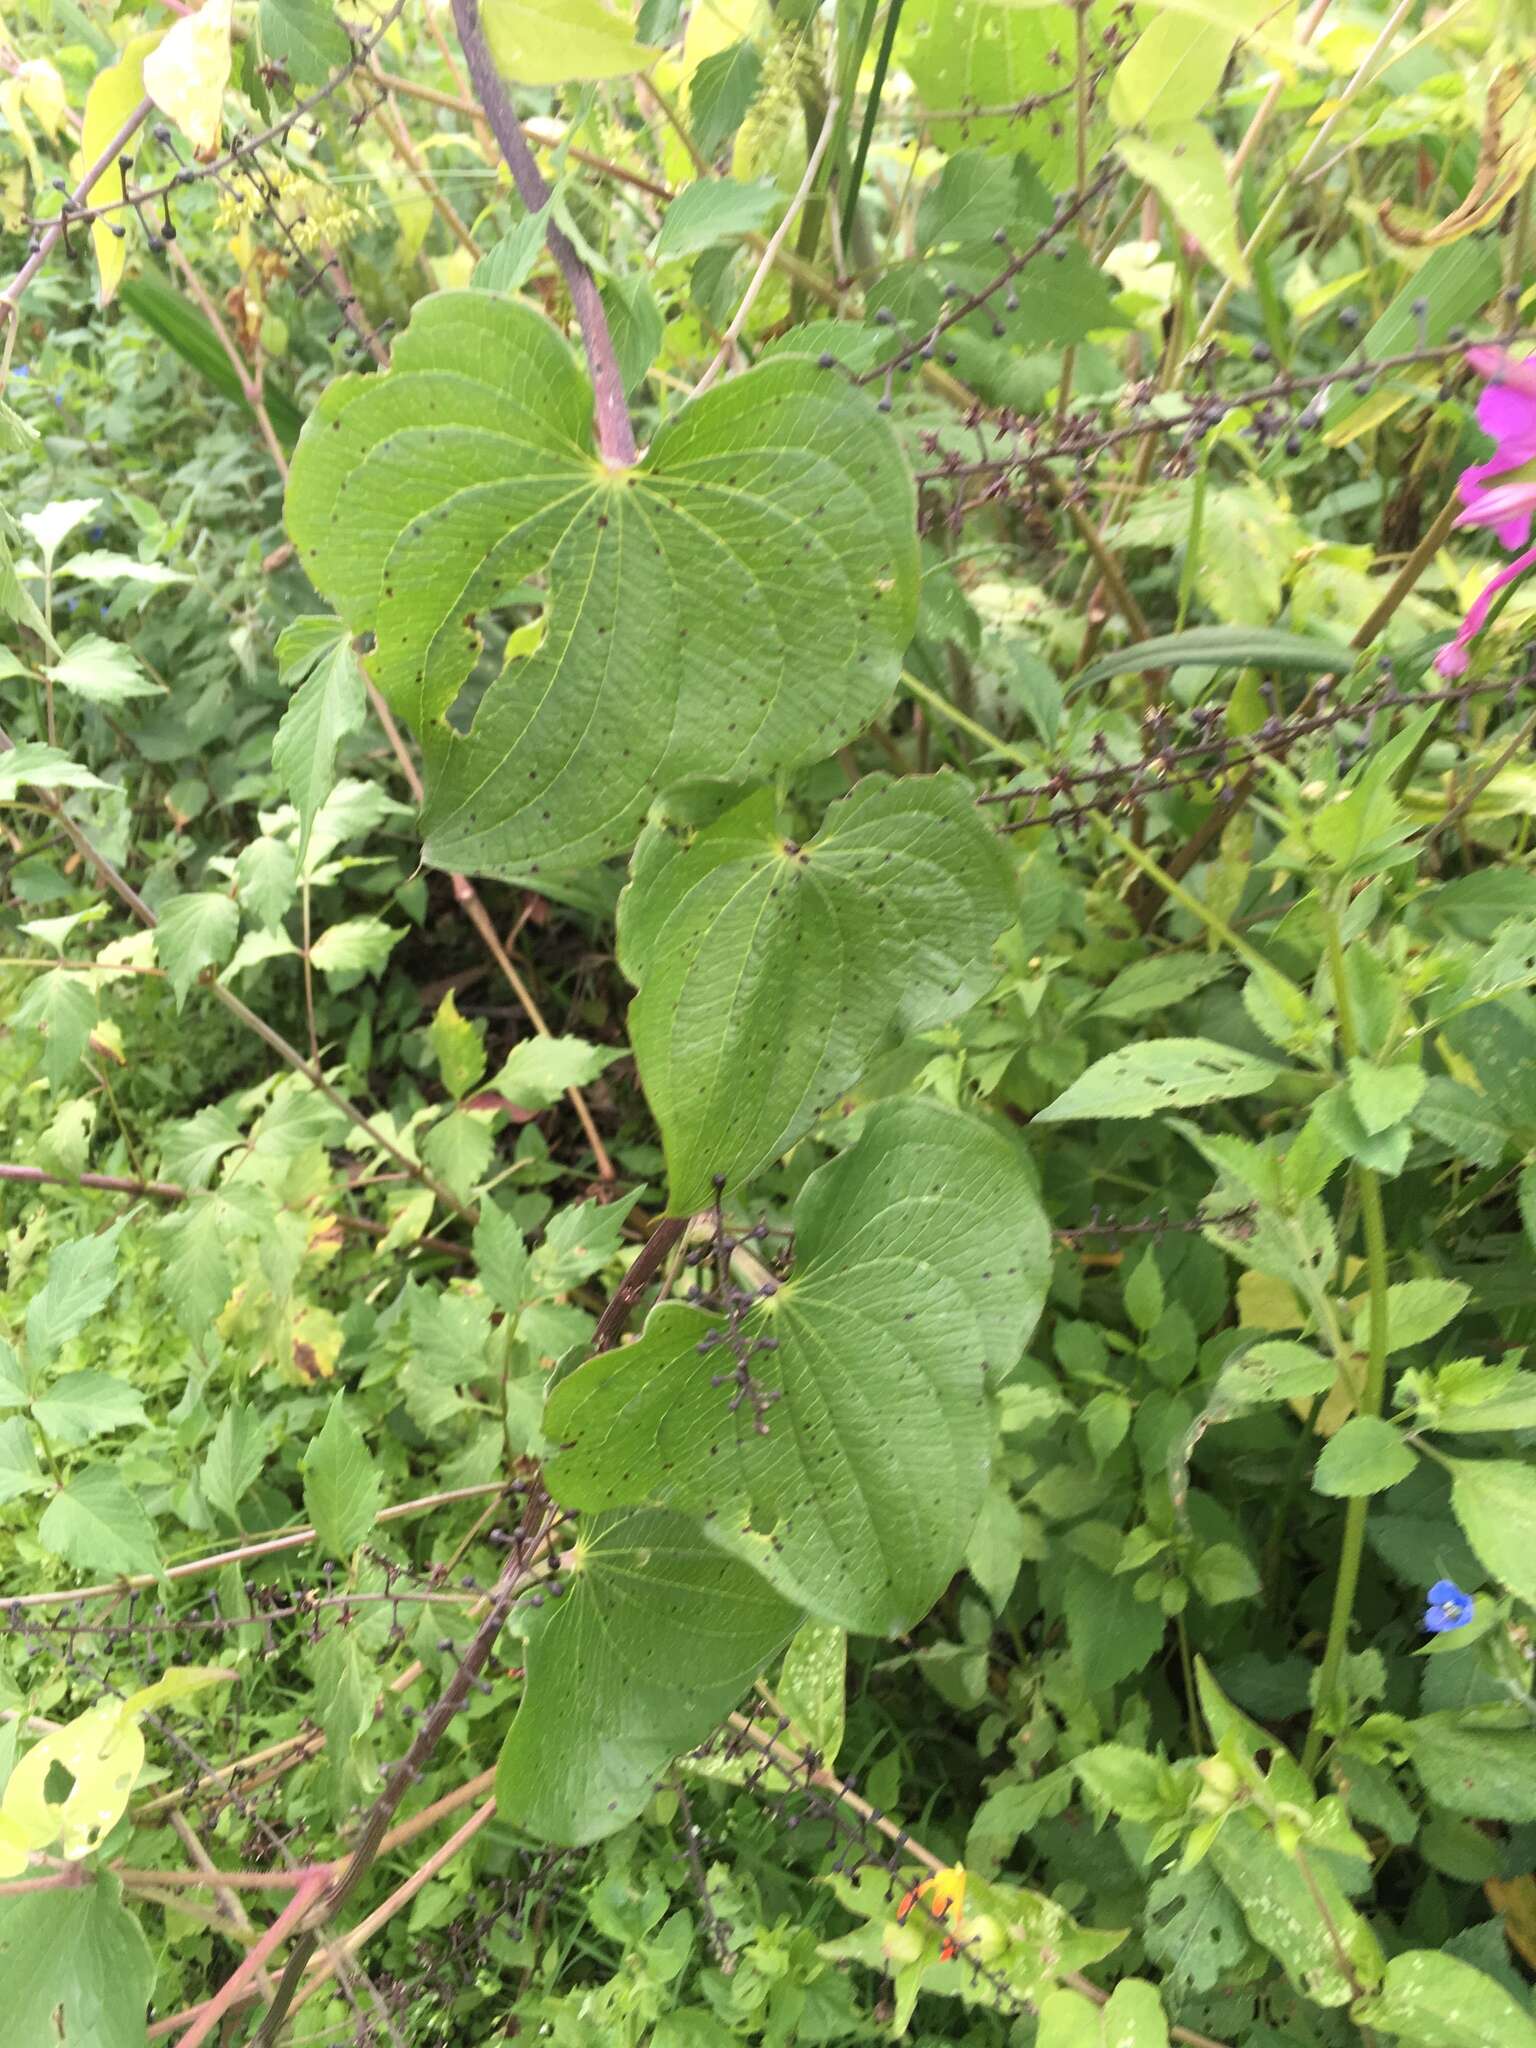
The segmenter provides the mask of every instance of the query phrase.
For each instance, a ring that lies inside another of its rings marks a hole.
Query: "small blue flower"
[[[1448,1633],[1467,1626],[1474,1619],[1475,1599],[1446,1578],[1434,1583],[1429,1589],[1423,1625],[1426,1631],[1433,1634]]]
[[[12,367],[11,376],[20,379],[28,378],[31,374],[30,367],[25,364],[19,364]]]

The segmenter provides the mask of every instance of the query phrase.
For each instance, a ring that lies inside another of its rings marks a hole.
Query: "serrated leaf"
[[[757,228],[783,204],[776,182],[770,178],[747,184],[727,177],[702,180],[686,186],[668,205],[652,251],[657,263],[692,256],[719,242],[732,240]]]
[[[259,0],[258,32],[263,55],[269,63],[281,63],[295,85],[317,86],[346,64],[351,54],[351,42],[336,15],[331,0]]]
[[[374,678],[388,700],[419,731],[427,763],[427,856],[436,864],[503,876],[594,862],[631,844],[657,791],[692,777],[762,778],[824,754],[862,728],[888,700],[915,616],[918,575],[912,483],[890,430],[864,397],[802,359],[778,358],[711,390],[666,421],[637,467],[611,471],[593,455],[590,390],[564,341],[540,315],[511,299],[471,290],[421,300],[386,373],[333,383],[305,426],[288,487],[287,519],[306,569],[355,631],[375,633]],[[542,642],[489,685],[467,735],[445,719],[481,652],[477,619],[537,575],[548,578]]]
[[[38,1540],[47,1551],[80,1570],[113,1573],[157,1573],[161,1567],[153,1526],[137,1497],[114,1471],[103,1465],[93,1465],[76,1473],[49,1503],[37,1528]]]
[[[345,1394],[338,1393],[331,1402],[324,1425],[306,1450],[302,1463],[305,1508],[322,1544],[339,1559],[349,1558],[374,1524],[382,1494],[381,1484],[365,1443],[347,1413]]]
[[[95,774],[71,760],[58,749],[38,742],[23,742],[0,753],[0,798],[9,799],[24,785],[42,789],[65,788],[101,788],[107,786]]]
[[[1471,1288],[1463,1282],[1425,1279],[1394,1283],[1387,1288],[1387,1349],[1389,1354],[1429,1340],[1449,1325],[1471,1297]],[[1363,1353],[1369,1345],[1370,1309],[1368,1300],[1360,1299],[1354,1305],[1353,1343]]]
[[[124,1224],[121,1219],[109,1229],[94,1236],[58,1245],[51,1253],[44,1283],[28,1304],[25,1327],[28,1360],[34,1368],[46,1362],[101,1311],[115,1286],[118,1245]]]
[[[698,1310],[663,1304],[637,1343],[590,1361],[552,1390],[545,1433],[563,1448],[547,1469],[551,1495],[570,1506],[597,1508],[652,1502],[702,1517],[709,1541],[755,1567],[775,1588],[822,1619],[869,1633],[895,1633],[923,1614],[959,1566],[985,1491],[993,1429],[985,1398],[985,1372],[1009,1369],[1038,1317],[1049,1268],[1048,1236],[1031,1177],[1011,1139],[927,1098],[881,1104],[854,1146],[809,1178],[795,1207],[797,1269],[744,1324],[747,1342],[769,1336],[777,1347],[754,1354],[749,1367],[761,1393],[776,1395],[759,1434],[753,1401],[732,1402],[731,1354],[711,1340],[717,1320]]]
[[[1313,1485],[1316,1492],[1335,1497],[1357,1497],[1381,1492],[1412,1474],[1417,1463],[1414,1453],[1391,1424],[1380,1418],[1358,1415],[1347,1419],[1322,1449],[1314,1471]]]
[[[576,1037],[542,1036],[527,1038],[515,1047],[489,1086],[522,1109],[541,1110],[556,1102],[569,1088],[586,1086],[620,1055],[619,1049],[594,1045]]]
[[[142,1396],[128,1381],[90,1368],[61,1376],[33,1401],[32,1411],[40,1427],[52,1442],[76,1446],[118,1429],[135,1426],[146,1420]]]
[[[316,816],[334,788],[336,755],[343,741],[362,727],[366,706],[364,679],[348,637],[334,620],[296,620],[278,642],[280,674],[299,676],[298,686],[279,724],[272,746],[273,769],[298,810],[301,821],[299,855],[303,859]],[[324,628],[324,636],[319,647],[301,628]]]
[[[129,648],[90,633],[73,642],[58,662],[43,671],[55,684],[86,702],[115,705],[136,699],[164,694],[162,686],[147,677]]]
[[[224,1411],[205,1455],[201,1475],[202,1491],[210,1503],[237,1522],[239,1504],[259,1476],[268,1453],[269,1443],[266,1427],[259,1416],[233,1401]]]
[[[868,777],[829,810],[819,835],[803,847],[775,832],[770,794],[750,798],[689,839],[654,826],[637,849],[619,920],[620,965],[641,990],[630,1011],[630,1032],[646,1094],[661,1131],[669,1168],[669,1205],[677,1214],[707,1205],[718,1173],[734,1187],[780,1155],[859,1078],[881,1047],[964,1014],[994,976],[989,951],[1015,911],[1007,865],[956,776],[930,778]]]
[[[1439,1712],[1404,1723],[1403,1740],[1414,1768],[1430,1798],[1451,1812],[1511,1824],[1536,1822],[1536,1732],[1528,1726],[1510,1727],[1466,1719],[1452,1712]]]
[[[61,966],[37,977],[16,1008],[12,1018],[13,1028],[37,1030],[43,1041],[42,1069],[51,1087],[59,1088],[68,1080],[87,1047],[98,1017],[97,996],[87,976]]]
[[[457,1101],[474,1087],[485,1072],[484,1025],[460,1015],[451,989],[444,995],[427,1033],[444,1086]]]
[[[486,1120],[456,1107],[433,1125],[421,1143],[422,1160],[457,1194],[466,1198],[485,1173],[493,1154],[493,1139]]]
[[[691,75],[688,92],[689,123],[695,143],[704,156],[713,159],[740,126],[762,83],[763,63],[751,38],[744,38],[706,58]]]
[[[1536,1472],[1528,1465],[1505,1459],[1479,1461],[1459,1460],[1450,1461],[1452,1477],[1452,1508],[1474,1552],[1489,1573],[1529,1603],[1536,1605]]]
[[[0,1505],[38,1490],[46,1483],[38,1463],[32,1432],[24,1418],[12,1415],[0,1422]]]
[[[174,991],[179,1011],[188,993],[204,969],[221,966],[233,952],[239,923],[238,907],[230,896],[213,892],[198,892],[172,898],[161,908],[155,934],[156,955]]]
[[[376,972],[384,966],[395,946],[404,935],[400,929],[390,927],[377,917],[361,916],[347,919],[319,934],[309,949],[313,966],[328,974],[341,973]]]
[[[1365,1131],[1373,1135],[1385,1132],[1411,1116],[1425,1088],[1426,1077],[1422,1067],[1402,1064],[1384,1067],[1363,1058],[1350,1060],[1348,1086],[1350,1102]]]
[[[236,901],[264,931],[277,932],[282,920],[295,898],[298,877],[297,862],[292,848],[279,839],[264,837],[252,841],[242,848],[235,865]]]
[[[1502,1985],[1458,1957],[1438,1951],[1410,1950],[1389,1958],[1380,1989],[1354,2007],[1351,2016],[1358,2026],[1405,2041],[1418,2048],[1536,2048],[1536,2020]]]
[[[547,205],[536,212],[525,214],[476,264],[470,281],[475,288],[500,293],[516,292],[526,281],[544,248],[551,207]]]
[[[530,1258],[524,1235],[511,1215],[488,1199],[482,1203],[474,1231],[473,1244],[478,1275],[488,1295],[505,1314],[514,1317],[529,1297]]]
[[[1034,1117],[1038,1124],[1085,1118],[1142,1118],[1163,1111],[1249,1095],[1269,1087],[1283,1070],[1270,1062],[1205,1038],[1172,1038],[1130,1045],[1097,1061],[1060,1096]]]
[[[579,1845],[609,1835],[638,1814],[666,1763],[705,1738],[794,1631],[801,1616],[746,1566],[721,1554],[680,1516],[639,1508],[581,1524],[564,1596],[528,1618],[523,1701],[501,1752],[495,1782],[503,1816],[545,1840]]]

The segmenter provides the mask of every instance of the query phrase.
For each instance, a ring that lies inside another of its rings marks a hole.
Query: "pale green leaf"
[[[554,85],[573,80],[606,79],[646,69],[660,53],[635,41],[627,14],[598,0],[482,0],[481,15],[486,38],[498,66],[508,79],[522,86]]]
[[[336,754],[343,741],[362,727],[366,705],[363,675],[346,634],[333,620],[299,620],[285,632],[278,644],[279,666],[285,680],[297,675],[298,685],[273,737],[272,766],[299,813],[301,824],[299,854],[303,856],[315,818],[334,786]],[[318,648],[299,628],[323,627],[325,636]]]
[[[620,1049],[596,1046],[576,1037],[541,1036],[524,1039],[513,1050],[489,1086],[492,1092],[502,1095],[521,1108],[540,1111],[559,1099],[568,1089],[588,1085],[620,1054]]]
[[[230,896],[213,892],[198,892],[172,898],[162,907],[155,933],[156,955],[175,993],[178,1010],[202,971],[224,964],[234,949],[239,919],[237,905]]]
[[[1348,1418],[1324,1446],[1314,1470],[1313,1485],[1316,1492],[1336,1497],[1356,1497],[1380,1492],[1406,1478],[1415,1468],[1418,1460],[1397,1429],[1381,1418],[1357,1415]]]
[[[237,1522],[239,1503],[259,1476],[269,1450],[268,1433],[261,1417],[233,1401],[224,1411],[205,1455],[201,1477],[203,1493],[211,1504]]]
[[[1351,1104],[1364,1129],[1371,1134],[1385,1132],[1411,1115],[1425,1089],[1426,1077],[1422,1067],[1402,1064],[1384,1067],[1364,1058],[1350,1060],[1348,1088]]]
[[[57,686],[88,702],[110,705],[163,694],[162,687],[145,674],[129,648],[91,633],[72,643],[57,663],[43,671]]]
[[[94,1236],[60,1244],[50,1254],[45,1281],[28,1305],[25,1328],[28,1360],[34,1368],[50,1360],[62,1345],[84,1328],[102,1310],[115,1285],[118,1244],[124,1224],[121,1219],[109,1229]]]
[[[1272,1063],[1211,1040],[1196,1038],[1170,1038],[1129,1045],[1097,1061],[1051,1104],[1036,1114],[1036,1123],[1052,1123],[1074,1119],[1147,1117],[1168,1109],[1193,1106],[1253,1094],[1270,1086],[1282,1070]]]
[[[1208,258],[1237,285],[1246,286],[1251,279],[1239,243],[1233,194],[1222,155],[1210,133],[1197,123],[1187,121],[1160,128],[1153,137],[1125,136],[1118,147],[1130,172],[1152,186],[1164,201],[1181,229],[1199,244]]]
[[[1389,1354],[1429,1340],[1451,1323],[1470,1298],[1471,1288],[1462,1282],[1426,1279],[1395,1283],[1387,1288],[1387,1347]],[[1362,1353],[1369,1345],[1370,1311],[1368,1299],[1358,1298],[1354,1305],[1353,1342]]]
[[[159,1572],[161,1565],[153,1527],[139,1500],[118,1475],[107,1465],[92,1465],[75,1474],[48,1504],[37,1530],[38,1540],[47,1551],[80,1570],[115,1574]]]
[[[868,1633],[895,1633],[921,1616],[960,1566],[985,1490],[993,1427],[985,1399],[985,1374],[1010,1368],[1038,1317],[1049,1267],[1048,1238],[1030,1173],[1010,1137],[927,1099],[908,1098],[879,1106],[856,1145],[809,1178],[795,1207],[796,1270],[744,1323],[746,1342],[773,1341],[749,1360],[758,1396],[776,1396],[761,1414],[750,1397],[737,1400],[730,1351],[716,1341],[717,1319],[670,1303],[653,1313],[639,1342],[590,1361],[551,1392],[545,1433],[563,1448],[547,1469],[552,1495],[582,1509],[653,1502],[700,1516],[710,1542],[751,1564],[776,1588],[821,1618]]]
[[[1369,1988],[1379,1981],[1385,1964],[1374,1932],[1345,1895],[1331,1869],[1317,1856],[1310,1857],[1305,1875],[1295,1854],[1286,1853],[1258,1816],[1239,1811],[1227,1818],[1209,1847],[1209,1858],[1241,1909],[1253,1938],[1277,1958],[1294,1988],[1318,2006],[1345,2006],[1362,1986]]]
[[[782,203],[782,198],[772,178],[745,185],[727,177],[690,183],[668,206],[652,252],[658,262],[693,255],[719,241],[733,239],[760,226]]]
[[[385,965],[394,947],[404,935],[400,929],[390,927],[377,917],[360,916],[347,919],[319,934],[309,950],[313,966],[327,974],[376,972]]]
[[[1015,910],[1011,879],[993,836],[977,819],[966,786],[948,774],[929,778],[868,777],[828,811],[821,833],[803,847],[775,830],[771,796],[755,796],[692,836],[653,826],[635,853],[632,882],[620,904],[620,962],[641,990],[630,1011],[630,1029],[641,1077],[667,1151],[670,1207],[680,1213],[709,1203],[717,1173],[738,1185],[780,1155],[857,1080],[882,1047],[964,1014],[994,978],[990,950]]]
[[[1536,2048],[1536,2020],[1501,1984],[1452,1954],[1428,1950],[1408,1950],[1388,1960],[1380,1989],[1353,2008],[1352,2017],[1359,2026],[1410,2043],[1412,2048]]]
[[[458,1011],[453,992],[449,990],[444,996],[429,1027],[428,1036],[444,1085],[456,1101],[467,1094],[483,1076],[486,1063],[483,1023],[466,1019]]]
[[[0,753],[0,799],[11,799],[24,785],[42,789],[67,788],[100,788],[105,786],[99,777],[70,759],[58,749],[36,742],[24,742]]]
[[[116,1430],[141,1424],[146,1420],[142,1395],[125,1380],[91,1368],[61,1376],[33,1401],[32,1413],[52,1443],[78,1445]]]
[[[417,728],[427,761],[426,853],[435,864],[511,876],[590,863],[630,846],[657,791],[693,777],[762,778],[826,753],[864,727],[889,699],[914,620],[918,579],[912,483],[894,437],[867,398],[803,359],[780,357],[716,387],[666,420],[636,468],[611,471],[592,452],[591,391],[562,337],[539,314],[509,298],[471,290],[421,300],[386,372],[333,383],[309,419],[294,459],[286,513],[305,568],[356,632],[374,632],[373,676],[391,705]],[[538,575],[547,582],[543,638],[489,686],[466,736],[444,717],[480,656],[478,619]]]
[[[1453,1510],[1471,1547],[1489,1573],[1531,1605],[1536,1605],[1536,1471],[1528,1464],[1505,1459],[1478,1461],[1451,1460]]]
[[[1175,123],[1192,121],[1218,88],[1237,35],[1256,20],[1261,9],[1247,0],[1231,0],[1221,9],[1226,18],[1221,22],[1166,7],[1155,11],[1115,71],[1109,97],[1109,113],[1121,127],[1159,128]]]
[[[332,0],[259,0],[258,31],[263,56],[270,63],[281,63],[295,86],[317,86],[344,67],[351,57],[351,43],[336,14]]]
[[[801,1624],[786,1650],[775,1687],[775,1698],[794,1723],[790,1741],[814,1751],[828,1767],[834,1763],[844,1736],[847,1686],[847,1632],[838,1626],[809,1619]]]
[[[382,1494],[381,1482],[361,1435],[346,1412],[345,1395],[338,1393],[333,1399],[322,1428],[306,1450],[302,1463],[305,1508],[322,1544],[340,1560],[349,1558],[374,1524]]]
[[[1513,1727],[1442,1712],[1424,1716],[1405,1725],[1404,1738],[1411,1762],[1429,1797],[1451,1812],[1509,1824],[1536,1822],[1536,1731],[1527,1723]]]
[[[84,1885],[0,1898],[0,1979],[5,1985],[6,2032],[11,2048],[145,2048],[147,2013],[156,1971],[154,1955],[135,1915],[124,1908],[119,1880],[102,1870]]]
[[[24,1418],[12,1414],[0,1422],[0,1505],[40,1489],[46,1482],[39,1466],[32,1432]]]

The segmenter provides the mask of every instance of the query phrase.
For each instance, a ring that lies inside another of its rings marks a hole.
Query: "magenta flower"
[[[1490,459],[1464,470],[1457,485],[1464,507],[1455,524],[1459,527],[1481,526],[1493,531],[1503,547],[1526,550],[1493,575],[1470,607],[1453,641],[1437,654],[1434,666],[1443,677],[1456,678],[1468,668],[1468,647],[1482,629],[1495,598],[1536,563],[1536,547],[1527,547],[1536,506],[1536,354],[1518,360],[1499,346],[1478,346],[1467,350],[1467,363],[1487,381],[1476,408],[1478,424],[1496,445]]]

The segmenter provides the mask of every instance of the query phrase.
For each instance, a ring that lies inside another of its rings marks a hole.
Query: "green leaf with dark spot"
[[[646,1094],[661,1130],[668,1160],[670,1208],[680,1214],[708,1204],[716,1174],[734,1187],[779,1156],[859,1078],[882,1047],[962,1015],[994,977],[990,950],[1014,913],[1014,890],[1005,860],[957,777],[930,778],[868,777],[828,811],[821,833],[802,847],[775,830],[772,794],[761,792],[692,836],[653,826],[637,850],[619,921],[620,965],[641,990],[630,1011],[631,1035]]]
[[[706,1737],[793,1633],[801,1617],[748,1567],[723,1555],[680,1516],[645,1509],[597,1517],[578,1528],[564,1596],[523,1614],[528,1636],[523,1700],[498,1760],[497,1800],[504,1817],[546,1840],[575,1844],[597,1840],[623,1826],[639,1812],[668,1762]]]
[[[745,1342],[772,1341],[748,1360],[758,1398],[736,1400],[730,1348],[716,1341],[717,1318],[677,1304],[655,1310],[639,1342],[590,1361],[556,1386],[547,1407],[546,1434],[563,1448],[547,1468],[551,1494],[568,1506],[595,1508],[654,1502],[700,1517],[710,1543],[753,1566],[780,1591],[822,1618],[865,1633],[895,1633],[923,1615],[961,1564],[986,1488],[994,1429],[986,1398],[987,1375],[1011,1369],[1038,1317],[1050,1268],[1049,1238],[1028,1165],[1011,1137],[924,1097],[879,1106],[855,1146],[810,1177],[795,1208],[796,1270],[744,1323]]]
[[[721,384],[668,418],[636,467],[609,470],[592,446],[592,391],[559,333],[528,306],[473,289],[423,299],[384,373],[334,382],[304,429],[289,485],[286,514],[305,568],[354,632],[376,635],[371,672],[390,704],[418,730],[426,757],[426,853],[435,864],[503,876],[592,863],[631,845],[657,791],[691,778],[763,779],[825,755],[865,726],[889,700],[915,619],[918,571],[913,484],[893,434],[867,397],[805,359],[781,357]],[[536,576],[547,588],[542,635],[488,683],[467,735],[446,716],[482,656],[483,622]]]

